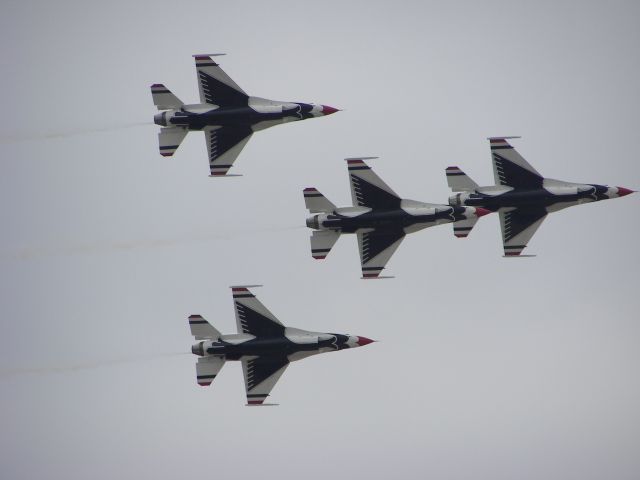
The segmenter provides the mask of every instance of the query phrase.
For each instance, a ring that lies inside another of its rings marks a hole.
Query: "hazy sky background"
[[[458,479],[637,479],[640,472],[640,436],[638,195],[565,210],[549,217],[526,249],[537,258],[503,259],[497,215],[483,218],[467,240],[454,239],[450,224],[408,236],[385,270],[395,280],[361,281],[355,237],[343,237],[323,263],[311,259],[301,189],[314,185],[338,206],[351,203],[344,156],[378,155],[371,165],[402,197],[447,203],[445,167],[457,164],[482,185],[493,182],[487,135],[523,135],[512,143],[544,176],[640,189],[640,55],[640,4],[636,2],[347,2],[343,1],[199,2],[4,2],[0,20],[2,91],[0,206],[0,295],[3,317],[0,329],[0,475],[5,479],[220,478],[230,479],[411,478]],[[242,178],[210,179],[202,133],[191,133],[172,159],[159,156],[149,85],[162,82],[185,102],[196,102],[198,93],[192,53],[227,52],[220,65],[250,94],[280,100],[318,102],[345,109],[332,116],[277,127],[254,135],[233,168]],[[271,393],[277,408],[247,408],[240,363],[228,363],[210,388],[197,387],[187,316],[198,312],[227,334],[236,330],[229,284],[263,283],[254,293],[287,325],[312,330],[354,333],[381,341],[365,348],[315,357],[293,364]]]

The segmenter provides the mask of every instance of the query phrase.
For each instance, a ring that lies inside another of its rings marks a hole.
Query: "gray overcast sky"
[[[3,107],[1,139],[3,174],[0,178],[0,299],[3,315],[0,330],[0,471],[2,478],[156,478],[197,477],[287,479],[353,478],[522,479],[637,479],[640,472],[638,238],[638,195],[569,209],[550,216],[529,245],[534,259],[504,260],[497,215],[483,218],[468,240],[455,239],[448,224],[411,235],[387,265],[394,280],[362,282],[355,238],[342,238],[324,263],[311,260],[301,189],[314,185],[339,206],[350,202],[344,156],[379,155],[371,165],[401,195],[421,201],[447,202],[445,167],[456,163],[481,184],[493,183],[487,135],[523,135],[513,144],[546,177],[640,188],[640,95],[640,7],[638,2],[346,2],[342,1],[202,2],[4,2],[0,22]],[[285,125],[255,135],[233,167],[242,178],[209,179],[203,134],[191,133],[171,160],[159,157],[149,85],[162,82],[187,103],[198,99],[192,53],[227,52],[220,64],[250,94],[281,100],[320,102],[346,110],[330,117]],[[229,363],[208,390],[196,386],[186,316],[199,312],[225,333],[235,329],[229,284],[264,283],[255,293],[285,324],[311,330],[349,332],[381,340],[366,348],[310,358],[292,365],[271,394],[278,408],[246,409],[240,364]]]

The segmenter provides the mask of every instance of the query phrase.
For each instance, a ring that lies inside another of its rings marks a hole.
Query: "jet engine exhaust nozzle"
[[[192,345],[191,350],[194,355],[200,356],[204,356],[204,345],[203,347],[204,342],[199,342],[199,343]]]
[[[166,113],[167,112],[162,112],[155,115],[154,116],[154,123],[160,126],[167,126]]]
[[[314,216],[308,217],[306,220],[306,226],[309,228],[317,230],[319,229],[319,225],[318,216],[316,215]]]

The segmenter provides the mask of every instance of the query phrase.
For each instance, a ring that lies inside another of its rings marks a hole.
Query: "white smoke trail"
[[[14,376],[48,374],[62,373],[85,370],[89,370],[114,366],[155,360],[161,358],[174,357],[186,355],[192,355],[191,352],[162,352],[141,356],[124,357],[117,359],[98,360],[67,365],[56,365],[38,366],[19,368],[0,368],[0,379]]]
[[[130,123],[83,129],[77,129],[65,131],[60,131],[37,133],[33,133],[21,135],[18,134],[14,135],[0,136],[0,144],[8,144],[25,142],[39,140],[44,140],[70,137],[96,133],[109,132],[123,130],[143,126],[153,125],[153,122],[137,122],[133,123]]]
[[[165,248],[187,244],[200,243],[216,240],[230,240],[234,238],[257,234],[269,234],[306,229],[307,227],[303,225],[290,226],[282,226],[259,228],[254,228],[222,233],[210,233],[194,234],[180,238],[166,239],[136,240],[106,243],[98,243],[53,247],[31,247],[12,252],[5,253],[2,257],[23,260],[30,260],[58,256],[66,256],[83,254],[106,253],[139,249]]]

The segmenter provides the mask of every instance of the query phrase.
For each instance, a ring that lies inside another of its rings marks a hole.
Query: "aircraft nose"
[[[372,340],[366,337],[358,336],[357,339],[359,339],[355,342],[360,346],[364,346],[369,344],[375,342],[375,340]]]
[[[477,217],[481,217],[489,214],[493,212],[490,210],[479,207],[476,207],[476,215]]]
[[[616,187],[618,191],[618,196],[620,197],[628,195],[635,192],[635,191],[622,187]]]
[[[333,107],[324,105],[322,105],[322,113],[325,115],[330,115],[340,110]]]

